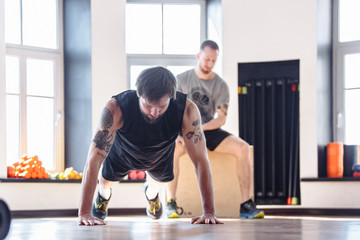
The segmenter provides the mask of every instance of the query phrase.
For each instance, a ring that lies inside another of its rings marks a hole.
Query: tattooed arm
[[[219,128],[225,124],[227,116],[228,105],[226,104],[219,104],[216,109],[217,117],[204,124],[203,125],[203,130],[213,130]]]
[[[115,98],[109,100],[102,112],[99,124],[96,130],[90,146],[86,164],[85,165],[83,175],[81,190],[79,212],[78,211],[79,218],[79,222],[83,222],[87,221],[94,224],[102,224],[101,220],[96,219],[91,216],[91,209],[93,198],[97,183],[98,173],[102,163],[105,159],[110,151],[115,138],[116,130],[122,127],[122,113],[116,102]]]
[[[212,175],[207,153],[205,142],[205,139],[202,128],[200,115],[198,109],[195,104],[188,99],[187,101],[185,110],[183,118],[182,129],[185,145],[188,153],[193,163],[197,177],[202,199],[203,207],[203,216],[193,218],[191,222],[196,224],[203,223],[223,223],[216,219],[215,212],[215,208],[213,186]]]

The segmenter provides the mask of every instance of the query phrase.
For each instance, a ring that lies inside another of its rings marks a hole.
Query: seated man
[[[173,158],[176,139],[181,130],[185,137],[184,142],[187,150],[193,162],[197,174],[203,202],[203,215],[192,219],[192,223],[214,223],[223,223],[216,218],[215,211],[212,176],[207,155],[199,111],[194,103],[187,99],[185,94],[176,92],[176,79],[171,72],[161,67],[155,67],[143,71],[136,81],[137,91],[131,90],[120,93],[109,100],[103,110],[101,118],[90,147],[88,157],[84,169],[81,190],[78,225],[105,225],[104,220],[108,213],[108,204],[111,197],[111,186],[122,179],[132,170],[140,170],[147,171],[147,181],[143,188],[148,204],[146,211],[148,216],[153,219],[159,219],[162,214],[162,206],[158,194],[162,184],[173,179]],[[99,169],[103,163],[103,168],[99,178],[99,191],[95,201],[92,205],[93,198],[97,183]]]
[[[255,204],[250,197],[250,192],[251,170],[249,154],[249,146],[244,140],[225,131],[219,128],[225,124],[229,100],[229,90],[227,84],[212,70],[217,60],[219,48],[215,42],[208,40],[202,43],[200,51],[197,55],[197,64],[195,68],[182,73],[177,76],[178,86],[178,90],[186,94],[198,107],[201,115],[207,148],[211,151],[233,155],[237,161],[237,165],[236,170],[242,199],[240,199],[240,218],[264,218],[264,212],[257,209]],[[172,218],[179,217],[180,213],[178,212],[175,197],[179,172],[179,157],[185,153],[186,151],[182,137],[178,138],[174,155],[174,171],[175,177],[173,181],[167,184],[167,217]],[[215,113],[218,115],[214,118]]]

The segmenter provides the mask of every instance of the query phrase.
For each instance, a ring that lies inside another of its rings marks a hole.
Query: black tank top
[[[173,161],[173,156],[175,145],[175,141],[182,128],[182,122],[186,101],[186,95],[176,91],[176,99],[171,98],[168,108],[161,118],[159,122],[152,124],[148,123],[141,112],[139,104],[139,99],[135,90],[129,90],[114,96],[122,112],[123,118],[123,124],[122,128],[117,130],[113,146],[106,160],[115,161],[123,161],[139,170],[151,170],[164,163],[169,160]]]

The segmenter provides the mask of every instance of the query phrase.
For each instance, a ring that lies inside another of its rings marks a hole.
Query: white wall
[[[300,177],[317,177],[316,97],[316,39],[317,1],[311,0],[239,0],[222,0],[223,18],[223,78],[228,83],[231,90],[229,113],[229,117],[225,128],[233,133],[238,135],[237,63],[242,62],[256,62],[300,59],[300,163]]]
[[[0,199],[4,200],[12,211],[39,210],[48,210],[77,209],[79,205],[81,184],[79,183],[20,183],[2,182],[0,185]],[[146,207],[146,201],[142,189],[144,184],[140,183],[119,183],[112,186],[113,195],[109,204],[109,208],[139,208],[141,209]],[[97,197],[95,193],[94,198]]]
[[[107,0],[105,1],[91,0],[91,13],[92,35],[92,113],[92,119],[93,131],[97,127],[102,109],[107,101],[114,95],[127,89],[126,72],[125,34],[125,8],[126,0]]]

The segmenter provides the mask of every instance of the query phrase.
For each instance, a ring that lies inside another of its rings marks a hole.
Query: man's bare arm
[[[115,138],[116,130],[122,127],[122,113],[115,100],[116,99],[111,99],[104,108],[101,115],[100,121],[90,145],[87,161],[84,168],[80,199],[79,214],[79,219],[78,221],[79,225],[88,225],[105,224],[102,220],[91,217],[91,210],[92,202],[97,183],[98,173],[102,163],[105,159],[110,151]]]
[[[203,129],[204,131],[208,130],[212,130],[217,129],[224,125],[226,122],[227,117],[228,105],[226,104],[219,104],[216,109],[217,117],[204,124],[203,125]]]
[[[201,124],[201,120],[199,112],[195,104],[188,99],[183,119],[183,133],[185,145],[188,153],[193,163],[197,177],[202,199],[203,207],[203,215],[192,219],[192,223],[222,223],[216,218],[215,213],[215,208],[212,175],[207,153],[204,134],[202,128]]]

